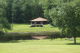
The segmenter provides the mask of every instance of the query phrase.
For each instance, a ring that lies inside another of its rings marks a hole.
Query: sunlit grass
[[[14,24],[13,27],[13,29],[8,32],[38,32],[49,31],[54,32],[58,31],[56,32],[61,31],[56,27],[52,27],[52,26],[48,24],[49,25],[44,25],[44,27],[30,27],[30,25],[26,24]]]
[[[43,39],[45,40],[16,40],[7,42],[3,42],[3,44],[1,41],[0,46],[0,53],[80,53],[80,45],[70,45],[67,43],[73,43],[73,41],[62,39],[57,39],[53,40],[47,39]],[[80,43],[80,38],[79,39],[78,37],[77,42]]]

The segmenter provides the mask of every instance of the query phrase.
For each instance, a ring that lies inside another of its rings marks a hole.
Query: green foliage
[[[11,29],[11,26],[8,22],[6,18],[0,18],[0,31],[5,31],[5,29]]]
[[[74,38],[74,43],[76,43],[76,37],[79,36],[80,30],[78,30],[80,26],[80,6],[79,2],[80,2],[79,0],[76,1],[72,0],[73,1],[68,0],[65,2],[58,1],[56,7],[52,7],[51,9],[46,9],[51,12],[48,13],[50,14],[48,14],[52,22],[51,21],[52,25],[56,25],[57,27],[61,28],[62,32],[63,33],[67,34],[67,35],[75,37]],[[49,1],[48,3],[50,3]],[[49,7],[48,5],[47,7]],[[54,4],[53,3],[53,5],[54,5]],[[51,6],[51,5],[50,4],[50,6]]]
[[[6,31],[11,29],[11,26],[8,22],[6,18],[1,18],[0,16],[0,39],[2,39],[5,34],[4,33],[4,32],[8,32]]]
[[[10,32],[8,33],[4,33],[7,35],[1,36],[0,35],[0,40],[4,41],[11,40],[24,40],[27,39],[25,40],[31,39],[35,39],[31,36],[48,36],[49,39],[53,39],[62,37],[60,34],[60,32]],[[2,34],[4,34],[3,32]]]
[[[3,1],[3,4],[1,3],[1,5],[3,7],[3,6],[6,7],[4,9],[5,12],[4,12],[4,15],[3,16],[5,16],[8,20],[10,23],[27,23],[30,22],[30,20],[32,20],[33,18],[37,18],[37,17],[44,17],[44,12],[43,12],[42,5],[41,4],[39,4],[39,1],[37,0],[37,1],[36,0],[5,0],[5,1]],[[5,4],[3,5],[3,4]],[[3,8],[2,9],[3,9]]]
[[[0,31],[5,32],[6,32],[7,29],[11,29],[11,27],[9,23],[8,22],[6,15],[6,8],[7,4],[6,6],[6,0],[0,0]]]

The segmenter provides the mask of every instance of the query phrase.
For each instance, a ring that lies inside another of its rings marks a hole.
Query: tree
[[[53,9],[57,7],[58,6],[54,3],[56,3],[56,0],[45,0],[43,5],[44,13],[44,17],[46,17],[48,19],[50,24],[53,25],[53,24],[52,21],[53,23],[51,16],[51,12],[53,12],[52,8]]]
[[[0,16],[0,31],[6,32],[7,29],[11,29],[11,28],[10,24],[9,24],[7,19],[3,17],[1,18]]]
[[[52,21],[53,24],[60,28],[61,28],[62,32],[63,33],[64,33],[70,36],[74,37],[74,44],[76,44],[76,37],[79,36],[80,30],[79,31],[80,27],[80,6],[79,2],[77,2],[71,1],[73,2],[64,3],[61,5],[57,5],[57,7],[53,9],[53,7],[51,10],[50,17]]]
[[[11,29],[11,26],[8,22],[6,15],[6,3],[5,2],[7,1],[2,1],[0,4],[1,8],[0,6],[0,32],[6,32],[7,29]]]
[[[11,24],[12,23],[12,19],[13,9],[13,0],[6,0],[6,4],[5,11],[5,16],[8,20]]]

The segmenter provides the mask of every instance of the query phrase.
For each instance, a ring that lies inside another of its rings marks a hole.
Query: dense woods
[[[41,0],[0,0],[0,14],[1,16],[0,17],[6,17],[10,23],[14,22],[15,23],[25,23],[30,22],[28,21],[34,18],[41,17],[47,17],[48,18],[49,17],[49,13],[48,10],[52,8],[54,8],[60,5],[59,4],[59,3],[62,4],[59,2],[63,1],[64,3],[68,1],[66,0],[43,0],[45,1]],[[71,0],[71,1],[72,1],[73,0]],[[47,8],[47,6],[48,6],[48,7]],[[45,9],[46,9],[46,10],[45,11]]]
[[[74,0],[0,0],[0,17],[6,17],[11,24],[12,22],[15,23],[29,23],[29,21],[33,19],[38,17],[42,17],[49,18],[50,22],[52,22],[51,19],[52,16],[56,16],[52,14],[56,11],[55,9],[58,9],[56,10],[60,9],[62,5],[66,4],[70,2],[74,2]],[[75,0],[77,1],[79,0]]]
[[[5,13],[2,15],[0,15],[6,17],[11,24],[12,22],[15,23],[27,23],[34,18],[40,17],[44,17],[44,12],[42,6],[39,2],[39,0],[1,0],[0,3],[1,1],[0,6],[0,10],[4,12],[0,12],[0,14]]]

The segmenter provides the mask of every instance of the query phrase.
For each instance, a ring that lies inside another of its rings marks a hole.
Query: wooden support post
[[[43,26],[43,22],[40,22],[41,26]]]
[[[31,20],[31,22],[31,27],[33,24]]]
[[[35,26],[36,28],[36,20],[34,24]]]

